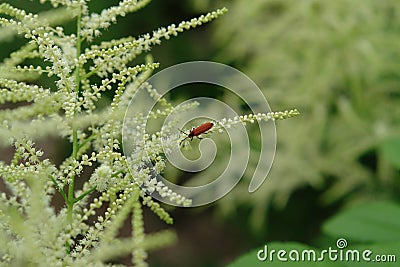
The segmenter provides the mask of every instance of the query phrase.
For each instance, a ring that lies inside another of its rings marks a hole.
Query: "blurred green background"
[[[286,0],[216,1],[195,0],[191,1],[165,1],[155,0],[137,13],[121,19],[101,36],[106,40],[130,35],[137,36],[167,25],[189,19],[225,5],[230,11],[217,21],[184,33],[153,48],[151,53],[156,61],[161,63],[160,69],[182,62],[194,60],[212,60],[231,65],[247,74],[262,90],[273,110],[296,108],[302,113],[300,117],[277,123],[278,144],[274,163],[268,178],[259,190],[251,194],[247,192],[248,183],[256,163],[254,159],[249,165],[248,174],[234,190],[221,200],[206,207],[191,209],[170,209],[175,221],[173,227],[180,238],[176,246],[150,253],[150,266],[223,266],[247,251],[273,241],[296,241],[317,247],[329,239],[321,229],[324,222],[347,208],[380,200],[399,203],[400,188],[400,2],[396,0],[353,0],[319,1],[315,0],[293,1]],[[146,230],[149,232],[166,227],[149,211],[145,219]],[[35,12],[38,8],[36,3],[18,0],[9,2]],[[92,11],[100,11],[104,5],[111,6],[119,1],[91,1]],[[2,42],[0,59],[4,58],[15,46],[15,42]],[[242,103],[232,100],[231,105],[240,110]],[[192,94],[186,91],[181,97],[190,98]],[[256,143],[251,146],[256,152],[259,148]],[[249,134],[256,133],[256,129],[249,128]]]

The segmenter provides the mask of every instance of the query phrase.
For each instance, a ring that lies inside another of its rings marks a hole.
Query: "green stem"
[[[111,177],[117,177],[118,175],[119,174],[124,172],[126,170],[122,169],[112,174]]]
[[[95,68],[86,74],[84,78],[87,78],[85,79],[89,78],[96,73],[99,68],[100,70],[100,67],[97,67]]]
[[[87,191],[83,193],[78,197],[74,199],[74,203],[76,203],[92,192],[97,188],[95,186],[91,188]]]
[[[74,184],[75,176],[72,176],[70,182],[68,186],[68,194],[66,203],[67,205],[67,223],[72,226],[73,218],[73,207],[75,203],[74,194]],[[77,154],[79,143],[78,145],[77,134],[77,130],[73,128],[73,158],[77,160]],[[71,250],[71,246],[68,241],[67,243],[66,241],[66,250],[67,254],[69,254]]]
[[[66,203],[67,205],[67,222],[72,228],[73,216],[73,207],[75,203],[74,192],[74,188],[75,176],[72,176],[70,182],[68,186],[68,194]],[[76,57],[78,60],[81,53],[81,39],[80,35],[81,23],[81,10],[79,10],[77,18],[77,30],[76,53]],[[78,151],[79,147],[77,129],[73,127],[73,134],[72,132],[73,142],[73,148],[72,155],[75,160],[78,160]],[[81,77],[80,79],[80,67],[78,62],[78,66],[75,70],[75,81],[76,85],[77,97],[79,97]],[[71,250],[71,245],[66,241],[66,252],[69,254]]]
[[[80,149],[83,147],[89,142],[94,139],[95,139],[96,135],[94,134],[91,135],[85,139],[85,140],[80,143],[79,148]]]
[[[57,182],[54,178],[55,177],[50,176],[50,178],[53,182],[54,183],[56,188],[62,196],[67,203],[68,199],[65,193],[61,187],[59,186]]]

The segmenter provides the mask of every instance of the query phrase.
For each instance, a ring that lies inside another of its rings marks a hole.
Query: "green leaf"
[[[387,139],[380,145],[380,150],[382,154],[391,164],[400,169],[400,137],[397,137],[393,138]]]
[[[273,242],[261,247],[253,250],[249,252],[244,254],[228,265],[226,267],[256,267],[260,266],[279,267],[284,266],[307,267],[312,266],[310,267],[328,266],[335,267],[344,266],[343,264],[336,262],[330,261],[328,257],[324,256],[322,260],[318,261],[306,260],[302,260],[302,252],[308,260],[308,252],[315,251],[317,260],[320,256],[320,251],[317,249],[300,243],[290,242]],[[287,259],[287,261],[281,260],[277,257],[280,250],[287,252],[282,257]],[[295,261],[293,257],[296,257],[296,252],[298,252],[299,258]]]
[[[323,226],[323,231],[329,235],[338,238],[347,238],[354,241],[366,242],[367,241],[373,242],[388,241],[396,241],[400,240],[400,206],[394,204],[390,202],[373,202],[343,211],[326,222]]]

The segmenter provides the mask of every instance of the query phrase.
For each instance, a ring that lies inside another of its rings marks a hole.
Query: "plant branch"
[[[68,224],[72,224],[73,218],[73,207],[75,202],[74,195],[74,185],[75,175],[71,177],[71,180],[68,187],[67,212],[67,220]],[[79,12],[77,18],[77,28],[76,51],[76,57],[78,60],[81,53],[81,39],[80,35],[81,25],[81,12]],[[73,140],[73,148],[72,155],[75,160],[77,160],[79,147],[77,130],[75,127],[72,134]],[[78,64],[75,70],[75,81],[76,85],[77,97],[79,97],[80,85],[81,80],[80,77],[80,65]],[[71,246],[69,242],[66,242],[66,250],[69,255],[71,250]]]
[[[67,196],[63,190],[58,184],[56,180],[55,181],[54,177],[50,176],[50,178],[53,182],[54,183],[57,190],[62,196],[67,203],[68,199]]]
[[[94,186],[87,191],[83,193],[78,197],[74,199],[74,203],[76,203],[81,200],[86,196],[91,193],[96,189],[96,186]]]

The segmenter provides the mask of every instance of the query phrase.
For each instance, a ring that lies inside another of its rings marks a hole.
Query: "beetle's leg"
[[[183,145],[181,144],[189,137],[185,137],[184,139],[180,141],[179,146]]]
[[[201,139],[205,139],[204,138],[199,136],[210,134],[208,133],[211,133],[211,131],[207,131],[207,132],[200,134],[202,135],[196,136],[196,137],[201,140]]]

